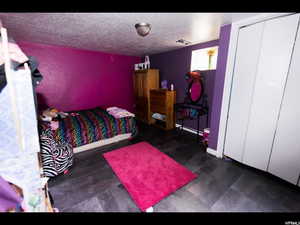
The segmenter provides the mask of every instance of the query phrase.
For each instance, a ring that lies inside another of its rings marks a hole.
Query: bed
[[[48,177],[53,177],[65,172],[73,165],[73,154],[77,153],[112,143],[131,138],[137,135],[138,130],[137,129],[136,122],[134,117],[124,117],[118,119],[111,115],[105,110],[101,108],[96,108],[92,109],[73,112],[69,112],[69,115],[65,118],[58,120],[58,129],[52,130],[49,122],[39,122],[40,136],[41,156],[43,167],[44,175]]]
[[[69,116],[60,120],[59,119],[59,124],[58,129],[52,131],[53,136],[56,141],[61,141],[69,143],[72,147],[75,154],[76,153],[97,147],[133,137],[137,135],[137,129],[136,122],[134,117],[126,117],[117,119],[111,115],[104,109],[97,107],[98,108],[73,112],[69,112]]]

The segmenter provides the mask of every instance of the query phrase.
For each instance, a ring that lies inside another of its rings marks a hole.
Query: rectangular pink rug
[[[165,154],[146,142],[141,142],[139,143],[128,146],[109,152],[102,154],[129,193],[130,195],[137,205],[142,211],[146,211],[147,208],[151,207],[170,194],[191,181],[198,176],[181,165]]]

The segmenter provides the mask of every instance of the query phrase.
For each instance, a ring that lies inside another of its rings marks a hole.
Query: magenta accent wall
[[[65,111],[79,110],[92,108],[100,106],[103,107],[116,106],[124,108],[133,112],[134,99],[133,90],[133,76],[134,64],[141,61],[140,57],[128,56],[107,53],[96,51],[92,51],[59,46],[32,43],[20,41],[18,44],[27,56],[34,56],[39,62],[39,70],[44,78],[36,89],[38,97],[39,108],[54,107],[60,110]]]

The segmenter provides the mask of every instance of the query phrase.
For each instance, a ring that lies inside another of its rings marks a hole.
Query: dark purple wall
[[[217,148],[218,137],[220,117],[221,114],[222,100],[224,84],[226,68],[228,52],[229,43],[230,39],[231,24],[223,26],[222,26],[220,31],[219,46],[218,53],[217,66],[215,78],[215,82],[213,100],[212,104],[213,104],[212,110],[211,113],[211,118],[212,118],[210,126],[210,139],[208,145],[211,148],[216,150]]]
[[[177,96],[176,101],[181,102],[184,100],[186,88],[187,88],[188,84],[184,78],[184,75],[190,70],[192,49],[193,50],[219,45],[219,41],[217,40],[207,42],[185,47],[180,49],[158,54],[150,55],[150,62],[151,68],[155,68],[159,69],[160,73],[160,80],[168,80],[169,88],[172,82],[176,91]],[[212,107],[213,94],[214,90],[215,82],[215,69],[210,71],[205,71],[202,73],[206,78],[206,86],[205,90],[208,96],[208,100],[210,108]],[[195,129],[197,128],[196,120],[192,121],[186,121],[184,125],[185,127],[189,127]],[[200,123],[200,128],[206,128],[206,118],[202,116]],[[209,112],[209,120],[211,117]]]
[[[120,106],[132,112],[134,103],[133,82],[132,78],[133,76],[134,64],[140,62],[140,57],[126,56],[93,51],[84,50],[66,47],[23,42],[17,42],[22,50],[29,56],[33,56],[38,59],[39,64],[38,68],[43,76],[43,80],[37,88],[39,106],[55,107],[63,111],[69,111],[93,108],[99,106],[105,107],[110,106]]]
[[[192,50],[209,47],[217,45],[219,46],[218,53],[217,66],[216,70],[202,72],[207,77],[206,88],[206,93],[208,94],[210,110],[209,116],[210,136],[208,146],[213,149],[217,148],[219,126],[223,92],[224,82],[226,67],[228,50],[231,27],[231,25],[226,25],[221,27],[219,40],[217,40],[186,47],[176,50],[164,53],[152,55],[150,57],[150,63],[152,68],[156,68],[160,70],[160,76],[161,80],[167,79],[169,83],[173,83],[177,92],[177,102],[181,102],[185,95],[185,91],[187,84],[184,78],[184,74],[190,70],[191,56]],[[185,127],[196,128],[196,121],[185,123]],[[200,124],[201,129],[205,127],[205,117],[202,117]]]

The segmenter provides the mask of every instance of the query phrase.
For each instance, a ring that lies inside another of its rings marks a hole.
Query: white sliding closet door
[[[246,136],[243,160],[244,163],[262,170],[267,170],[268,163],[273,141],[277,123],[280,106],[284,90],[285,83],[287,75],[296,34],[299,15],[293,15],[270,20],[265,22],[264,31],[262,41],[261,52],[258,64],[256,79],[249,119],[247,135]]]
[[[242,161],[243,152],[249,114],[253,90],[255,82],[256,70],[260,52],[264,23],[264,22],[252,25],[240,29],[239,32],[237,49],[235,61],[235,65],[231,93],[228,122],[227,129],[224,154],[238,161]]]
[[[299,99],[300,93],[300,62],[299,64],[300,56],[300,33],[298,29],[297,39],[295,45],[291,63],[289,75],[288,76],[283,99],[275,137],[268,170],[269,172],[294,184],[297,184],[300,173],[300,103]]]

